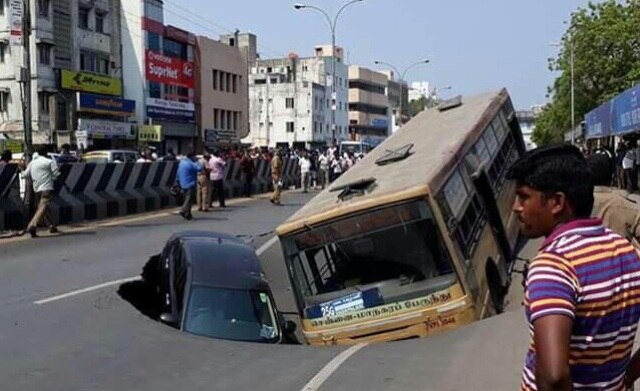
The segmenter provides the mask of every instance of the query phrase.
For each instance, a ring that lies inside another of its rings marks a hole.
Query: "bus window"
[[[450,258],[442,243],[441,237],[426,201],[416,201],[337,221],[284,239],[289,242],[284,247],[292,250],[288,255],[293,267],[300,296],[306,310],[356,293],[373,289],[377,291],[378,302],[364,303],[364,307],[386,304],[423,296],[448,288],[457,281]]]

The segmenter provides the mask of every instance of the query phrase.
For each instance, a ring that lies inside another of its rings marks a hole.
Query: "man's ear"
[[[548,202],[552,202],[552,213],[555,215],[559,215],[571,209],[571,207],[568,201],[565,193],[561,192],[557,192],[548,196]]]

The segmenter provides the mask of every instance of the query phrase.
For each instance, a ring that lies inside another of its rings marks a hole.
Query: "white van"
[[[88,152],[82,155],[82,162],[87,163],[128,163],[130,162],[135,163],[138,158],[138,152],[131,150],[102,150],[98,151],[94,151]]]

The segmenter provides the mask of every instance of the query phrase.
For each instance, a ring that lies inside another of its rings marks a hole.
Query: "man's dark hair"
[[[5,161],[7,162],[12,160],[12,152],[9,150],[4,150],[1,155],[0,160]]]
[[[36,150],[39,155],[43,157],[47,157],[48,152],[48,148],[45,146],[41,146],[36,149]]]
[[[70,145],[65,143],[61,146],[61,150],[65,152],[69,152],[71,148]]]
[[[191,150],[190,150],[186,153],[186,157],[190,159],[194,159],[196,156],[195,152]]]
[[[557,192],[561,192],[565,194],[569,203],[572,207],[575,217],[590,217],[594,201],[593,193],[594,189],[593,177],[584,157],[576,146],[566,145],[553,145],[537,148],[527,152],[512,165],[507,174],[507,178],[516,181],[518,185],[526,185],[538,191],[549,194]]]
[[[611,186],[612,182],[613,168],[613,163],[612,159],[608,156],[602,153],[597,153],[586,158],[588,166],[591,171],[593,177],[593,181],[595,186]]]

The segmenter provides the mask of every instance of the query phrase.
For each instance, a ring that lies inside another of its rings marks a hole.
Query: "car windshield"
[[[328,315],[318,312],[318,308],[338,308],[337,312],[355,310],[424,296],[451,287],[457,280],[448,252],[444,245],[434,218],[425,200],[373,210],[319,227],[314,227],[302,233],[284,239],[283,244],[287,253],[304,309],[307,318]]]
[[[277,325],[275,312],[270,297],[267,292],[218,288],[194,285],[191,290],[185,318],[185,331],[199,335],[215,338],[244,341],[271,343],[279,340],[279,329]]]

